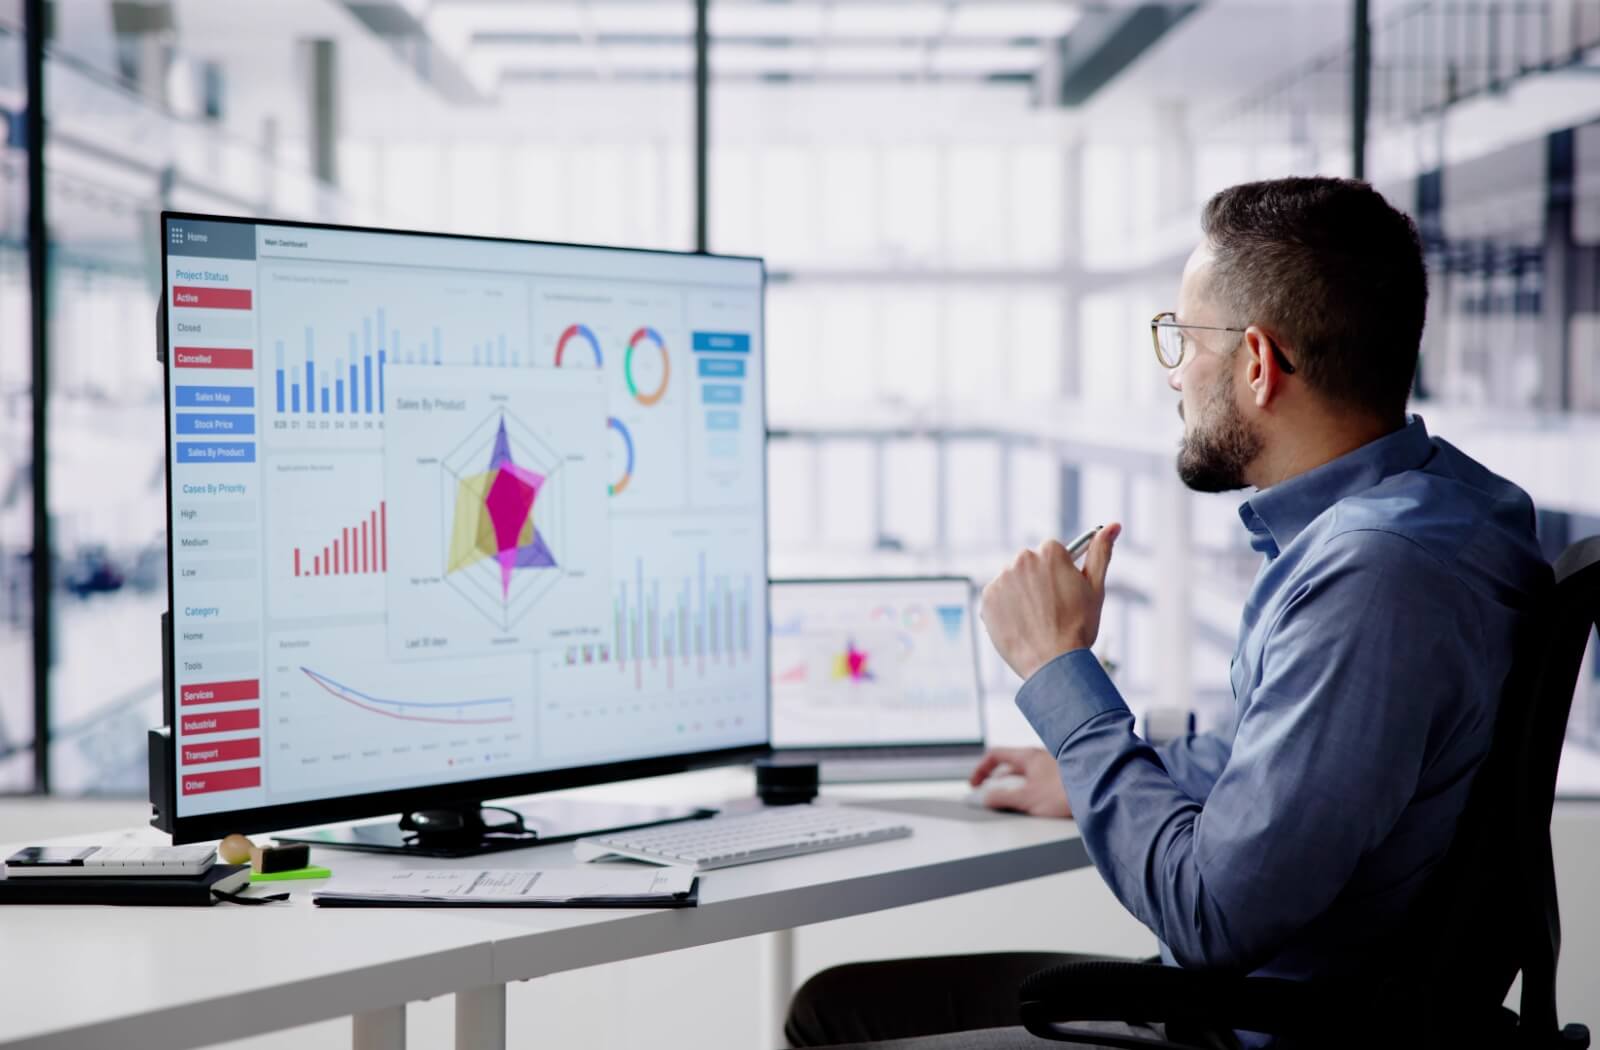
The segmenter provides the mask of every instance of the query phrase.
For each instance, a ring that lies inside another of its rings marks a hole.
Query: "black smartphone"
[[[5,860],[6,867],[81,867],[85,859],[94,853],[100,847],[92,846],[32,846],[21,849]]]

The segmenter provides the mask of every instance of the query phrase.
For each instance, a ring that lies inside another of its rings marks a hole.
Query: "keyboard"
[[[576,843],[577,858],[587,861],[615,855],[661,864],[682,865],[701,871],[818,852],[910,836],[912,829],[907,823],[886,815],[831,806],[793,805],[583,838]]]
[[[70,877],[191,876],[202,874],[216,861],[216,844],[202,843],[182,846],[136,846],[31,848],[20,851],[8,859],[4,868],[6,878],[59,876]]]

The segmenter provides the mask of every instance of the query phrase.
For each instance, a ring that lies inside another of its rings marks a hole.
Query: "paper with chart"
[[[647,868],[631,867],[610,869],[590,867],[565,869],[515,870],[432,869],[395,871],[364,877],[339,878],[313,894],[313,898],[377,902],[382,901],[439,904],[490,904],[515,905],[579,903],[595,900],[645,904],[665,902],[688,895],[693,888],[695,873],[686,867],[672,866]]]

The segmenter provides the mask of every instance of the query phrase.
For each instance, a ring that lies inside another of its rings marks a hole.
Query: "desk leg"
[[[796,939],[794,929],[782,929],[768,935],[768,1031],[772,1046],[781,1048],[789,1046],[783,1030],[789,1004],[795,990],[796,957]]]
[[[456,993],[455,1028],[456,1035],[455,1050],[506,1050],[506,985],[501,983]]]
[[[355,1014],[352,1018],[352,1050],[406,1050],[406,1026],[405,1005],[401,1004],[367,1013]]]

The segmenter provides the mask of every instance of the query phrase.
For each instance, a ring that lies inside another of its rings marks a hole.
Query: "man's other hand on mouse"
[[[1023,778],[1025,782],[1018,787],[992,790],[985,795],[984,804],[990,808],[1010,810],[1041,817],[1070,818],[1072,814],[1055,759],[1044,748],[997,748],[988,750],[970,776],[969,783],[976,788],[991,777],[1004,775],[1007,770]]]

